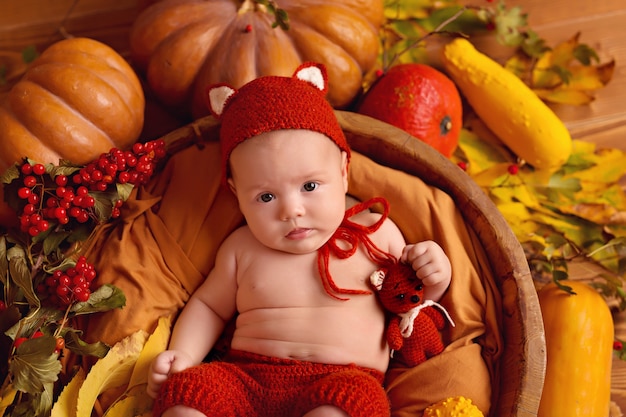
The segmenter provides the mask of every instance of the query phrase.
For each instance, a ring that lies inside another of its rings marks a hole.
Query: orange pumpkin
[[[130,37],[131,56],[135,65],[146,73],[148,84],[163,103],[172,107],[188,106],[195,118],[207,114],[204,95],[205,86],[223,82],[237,88],[259,76],[272,75],[290,76],[298,65],[305,61],[319,62],[327,67],[329,79],[329,100],[334,107],[346,107],[360,91],[363,74],[375,64],[379,48],[378,31],[384,18],[382,0],[346,0],[339,2],[316,0],[284,0],[277,3],[286,13],[289,20],[289,29],[271,28],[276,18],[266,7],[253,0],[164,0],[153,4],[141,13],[133,24]]]
[[[454,82],[441,72],[430,66],[417,63],[406,63],[392,67],[376,81],[364,96],[358,108],[358,112],[396,126],[435,148],[446,157],[451,157],[457,146],[462,125],[462,100]]]
[[[44,51],[31,65],[22,78],[11,89],[0,106],[0,173],[25,156],[42,163],[58,163],[59,159],[67,159],[78,164],[85,164],[113,147],[122,149],[128,147],[138,139],[143,126],[145,99],[140,81],[128,63],[113,49],[95,40],[84,38],[72,38],[57,42]],[[0,188],[0,224],[11,223],[11,212],[3,202],[2,188]]]

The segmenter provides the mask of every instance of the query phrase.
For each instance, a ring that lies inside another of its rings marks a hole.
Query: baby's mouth
[[[306,228],[299,227],[291,230],[286,236],[286,238],[294,240],[297,240],[302,239],[308,236],[310,229]]]

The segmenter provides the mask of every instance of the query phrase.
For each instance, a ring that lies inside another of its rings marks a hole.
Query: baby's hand
[[[438,301],[441,297],[449,285],[451,280],[451,265],[447,256],[441,247],[435,242],[430,240],[412,244],[406,245],[403,250],[400,260],[410,265],[416,272],[416,276],[421,279],[425,287],[426,298],[431,300]]]
[[[147,392],[152,398],[156,398],[160,389],[161,385],[165,382],[169,375],[187,369],[193,365],[191,358],[187,355],[179,351],[169,350],[161,353],[154,359],[150,366],[148,378]]]

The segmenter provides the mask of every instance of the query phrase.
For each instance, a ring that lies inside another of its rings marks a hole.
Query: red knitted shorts
[[[276,358],[234,350],[229,353],[224,360],[203,364],[172,375],[162,386],[159,398],[155,401],[153,413],[155,417],[159,417],[163,411],[175,405],[184,405],[198,410],[210,417],[273,417],[300,416],[321,405],[334,405],[344,410],[352,417],[390,417],[390,405],[382,385],[384,374],[378,371],[353,365],[334,365]]]

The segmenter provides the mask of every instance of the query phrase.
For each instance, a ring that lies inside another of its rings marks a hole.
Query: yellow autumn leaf
[[[498,210],[502,213],[511,228],[520,241],[522,237],[533,234],[538,228],[537,224],[532,221],[532,215],[524,204],[515,202],[510,202],[497,205]]]
[[[533,88],[533,90],[538,97],[545,101],[560,104],[583,105],[588,104],[595,100],[594,96],[584,91],[567,89],[541,89]]]
[[[496,138],[494,134],[486,128],[483,122],[476,118],[469,118],[465,125],[473,130],[462,129],[459,138],[458,146],[467,161],[467,174],[473,176],[488,168],[492,167],[494,164],[508,162],[512,160],[510,152],[504,146],[500,140]]]
[[[156,356],[167,348],[168,342],[170,337],[172,321],[170,317],[161,317],[154,332],[150,335],[141,352],[137,360],[128,384],[128,388],[129,390],[138,385],[147,383],[148,372],[150,364]]]
[[[142,385],[137,385],[131,389],[121,398],[108,408],[102,417],[136,417],[144,415],[146,413],[151,413],[153,405],[153,399],[146,393],[146,384],[140,384]]]
[[[570,173],[570,176],[574,177],[586,182],[595,183],[601,182],[604,183],[613,183],[619,180],[625,174],[626,160],[626,152],[618,149],[600,149],[588,155],[589,160],[593,161],[595,165],[589,168]]]
[[[9,384],[4,388],[2,392],[3,396],[0,399],[0,417],[4,416],[6,410],[13,402],[15,398],[17,391],[13,386]]]
[[[567,82],[562,84],[557,88],[565,90],[585,90],[592,91],[602,88],[611,79],[615,65],[615,61],[613,60],[609,62],[598,66],[586,65],[579,65],[571,66],[568,68],[570,76]]]
[[[52,409],[51,417],[76,417],[76,405],[79,391],[86,377],[85,370],[81,367],[76,374],[64,388],[54,405]]]
[[[615,208],[608,204],[596,203],[581,203],[567,206],[560,206],[559,208],[561,212],[574,215],[600,225],[609,223],[614,216],[616,216],[618,212]]]
[[[543,53],[533,67],[530,85],[534,92],[543,100],[555,103],[582,105],[590,103],[595,99],[591,92],[604,87],[612,78],[615,66],[615,60],[592,66],[591,61],[598,56],[591,49],[579,42],[580,33],[578,33],[568,40]],[[511,59],[511,65],[517,65],[521,70],[521,63]],[[520,78],[524,79],[525,74],[521,74]]]
[[[489,167],[475,174],[471,175],[472,179],[482,188],[486,191],[490,193],[490,189],[494,187],[501,186],[505,180],[508,174],[507,172],[507,168],[509,164],[497,163],[498,164],[493,164]]]
[[[547,51],[537,60],[532,75],[532,86],[535,88],[550,88],[558,85],[563,81],[554,70],[554,66],[567,67],[570,62],[574,59],[574,48],[578,45],[579,33],[568,40],[557,45],[552,49]]]
[[[518,77],[523,79],[526,74],[530,72],[532,63],[531,58],[524,54],[520,53],[517,53],[512,56],[505,62],[504,67]]]
[[[108,389],[118,387],[128,383],[136,362],[145,344],[147,337],[147,332],[140,330],[127,337],[116,344],[111,348],[105,357],[97,361],[91,369],[82,385],[78,395],[77,404],[77,417],[90,417],[96,400],[100,394]]]

